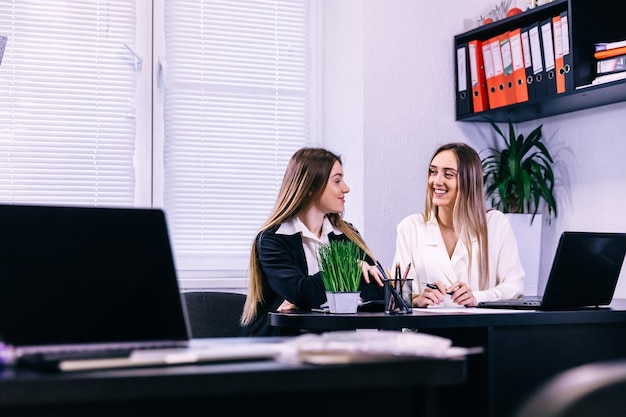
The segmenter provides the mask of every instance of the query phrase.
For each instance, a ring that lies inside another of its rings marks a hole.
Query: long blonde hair
[[[453,222],[455,231],[468,249],[470,258],[469,271],[471,271],[472,249],[471,236],[476,236],[480,251],[478,270],[480,274],[479,281],[479,289],[483,290],[487,288],[489,277],[488,234],[484,196],[482,163],[478,154],[472,147],[464,143],[451,143],[440,146],[434,153],[431,160],[442,151],[451,150],[456,154],[458,166],[458,189],[453,212]],[[424,221],[427,222],[436,218],[438,214],[438,207],[433,204],[432,192],[427,185],[425,202]]]
[[[269,217],[259,231],[264,231],[292,219],[315,204],[321,197],[326,187],[334,162],[342,163],[340,157],[323,148],[302,148],[294,153],[287,166],[275,205]],[[241,325],[249,325],[256,316],[258,303],[263,301],[262,275],[257,254],[257,245],[256,237],[252,244],[249,262],[249,284],[247,297],[241,319]],[[356,230],[343,220],[341,213],[330,213],[326,215],[333,226],[337,228],[353,241],[373,259],[369,249]]]

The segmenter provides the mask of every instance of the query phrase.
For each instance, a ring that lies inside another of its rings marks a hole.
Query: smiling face
[[[455,152],[451,150],[445,150],[435,155],[429,167],[428,180],[429,191],[432,193],[432,199],[433,205],[440,207],[445,207],[452,209],[455,203],[458,191],[458,161]]]
[[[351,190],[344,181],[342,166],[338,161],[335,161],[332,168],[327,184],[321,197],[315,206],[321,212],[326,214],[331,213],[343,213],[345,204],[345,195]]]

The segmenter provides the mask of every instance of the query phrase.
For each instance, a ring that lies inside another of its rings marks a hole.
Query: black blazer
[[[276,328],[269,325],[268,311],[275,312],[282,303],[287,300],[304,310],[318,308],[326,302],[325,289],[319,272],[312,276],[308,276],[308,269],[300,232],[292,235],[275,234],[280,226],[276,226],[258,234],[256,238],[257,254],[262,272],[263,301],[257,305],[257,315],[252,323],[242,328],[241,336],[280,336],[301,334],[297,329],[288,329]],[[384,296],[383,289],[373,279],[371,284],[361,283],[361,297],[365,300],[382,300]],[[331,232],[328,236],[330,240],[349,240],[344,234],[336,235]],[[366,256],[366,262],[373,266],[374,261]]]

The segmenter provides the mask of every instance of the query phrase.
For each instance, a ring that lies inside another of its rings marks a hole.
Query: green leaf
[[[352,241],[332,241],[328,243],[320,245],[318,252],[318,263],[325,289],[330,292],[358,292],[362,274],[361,263],[365,256],[364,252]]]
[[[487,148],[487,155],[482,159],[483,177],[486,199],[491,202],[491,206],[506,212],[518,210],[524,213],[532,213],[533,217],[538,212],[540,204],[543,200],[548,211],[549,219],[551,215],[557,216],[557,206],[554,194],[554,175],[552,167],[554,161],[547,148],[542,141],[542,125],[537,126],[526,136],[516,133],[512,122],[508,121],[508,136],[505,135],[498,125],[491,119],[487,119],[495,132],[496,141],[493,146]]]

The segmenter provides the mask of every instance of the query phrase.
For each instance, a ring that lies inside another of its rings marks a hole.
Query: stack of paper
[[[436,358],[450,358],[461,357],[471,353],[475,353],[483,350],[457,347],[452,346],[451,340],[446,338],[422,333],[375,330],[360,330],[358,331],[342,331],[328,332],[321,334],[307,334],[298,336],[286,344],[280,359],[287,361],[320,364],[365,362],[396,360],[413,357]]]

